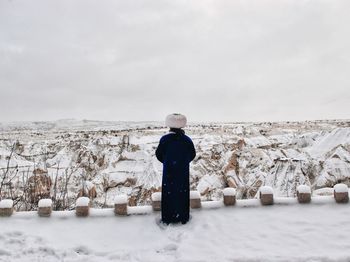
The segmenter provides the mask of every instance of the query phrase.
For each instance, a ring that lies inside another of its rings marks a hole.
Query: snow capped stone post
[[[115,202],[115,210],[114,208],[115,215],[122,216],[126,216],[127,214],[127,206],[128,200],[127,195],[120,195],[116,197]]]
[[[236,201],[236,192],[235,188],[228,187],[223,190],[223,197],[224,205],[227,206],[235,205]]]
[[[196,209],[201,208],[201,204],[200,193],[197,191],[190,191],[190,206],[192,209]]]
[[[297,194],[298,202],[301,203],[310,203],[311,201],[311,190],[309,186],[305,185],[299,185],[297,188]]]
[[[76,216],[81,217],[85,217],[89,215],[90,199],[87,197],[79,197],[76,202]]]
[[[272,187],[266,186],[262,186],[261,188],[260,186],[259,192],[260,200],[262,205],[273,205],[274,200],[273,199],[273,191]]]
[[[8,217],[12,215],[13,213],[13,200],[9,199],[4,199],[0,201],[0,216],[3,217]]]
[[[38,204],[38,215],[41,217],[49,217],[51,215],[52,211],[52,200],[50,199],[41,199]]]
[[[154,192],[151,197],[152,203],[153,212],[154,211],[161,211],[161,192]]]
[[[347,203],[349,202],[349,198],[348,191],[349,190],[347,185],[345,184],[339,183],[341,184],[336,184],[333,189],[334,189],[334,197],[337,203]]]

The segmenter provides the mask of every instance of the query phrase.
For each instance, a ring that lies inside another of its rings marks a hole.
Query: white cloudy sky
[[[132,0],[0,0],[0,121],[39,120],[52,120],[66,118],[110,120],[162,120],[167,113],[182,112],[191,120],[202,121],[248,121],[350,118],[350,1],[344,0]]]

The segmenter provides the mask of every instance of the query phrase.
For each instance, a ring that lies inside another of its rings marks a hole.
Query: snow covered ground
[[[350,121],[323,121],[280,123],[247,123],[217,124],[213,123],[188,125],[186,132],[193,138],[198,155],[191,165],[191,189],[200,191],[202,200],[221,200],[201,203],[204,210],[192,211],[192,220],[186,225],[161,228],[156,222],[160,215],[152,212],[149,206],[151,195],[159,187],[161,175],[161,164],[154,158],[154,152],[160,137],[168,130],[159,123],[110,123],[69,121],[0,125],[0,174],[9,174],[1,194],[3,199],[12,196],[18,210],[37,210],[36,202],[22,208],[17,204],[31,199],[23,193],[31,188],[30,179],[34,177],[34,168],[45,169],[52,182],[59,181],[49,186],[51,199],[61,195],[51,193],[67,184],[68,192],[62,199],[68,203],[66,207],[57,209],[73,209],[82,184],[89,190],[95,186],[96,196],[91,193],[93,207],[90,218],[76,218],[73,211],[54,211],[51,218],[39,218],[35,212],[17,212],[10,218],[0,218],[0,261],[43,261],[48,262],[65,261],[191,261],[195,262],[216,261],[350,261],[349,204],[336,205],[332,196],[334,184],[341,182],[350,185]],[[129,214],[145,212],[149,215],[134,215],[127,217],[115,217],[112,209],[103,207],[111,207],[119,194],[127,194],[129,201]],[[263,185],[272,186],[276,197],[275,206],[262,207],[256,197],[257,190]],[[310,205],[299,205],[295,198],[279,198],[295,196],[295,189],[302,184],[310,186],[314,197]],[[238,201],[235,207],[227,208],[222,206],[222,189],[228,186],[236,188]]]
[[[76,218],[73,211],[54,212],[52,218],[38,218],[35,212],[17,212],[12,218],[0,218],[0,261],[85,261],[197,261],[324,261],[350,261],[350,234],[350,211],[349,204],[335,204],[332,197],[318,197],[313,203],[306,205],[294,204],[292,200],[287,201],[289,205],[259,206],[255,200],[243,200],[239,206],[207,210],[192,211],[192,220],[184,226],[176,225],[165,227],[159,227],[156,222],[160,213],[152,213],[148,215],[123,217],[114,217],[112,210],[92,210],[92,216],[87,218]],[[241,207],[243,203],[250,203],[251,207]]]

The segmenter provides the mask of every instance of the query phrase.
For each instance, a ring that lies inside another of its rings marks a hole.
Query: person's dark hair
[[[170,131],[171,132],[175,132],[177,134],[185,134],[185,131],[183,129],[179,128],[170,128],[169,132]]]

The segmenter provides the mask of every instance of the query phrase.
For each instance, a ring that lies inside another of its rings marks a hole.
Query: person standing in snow
[[[156,150],[156,156],[159,161],[163,163],[161,210],[161,221],[166,224],[182,222],[184,224],[189,221],[190,199],[189,174],[189,163],[195,158],[196,154],[193,142],[185,133],[183,129],[186,126],[187,120],[185,116],[180,114],[171,114],[166,117],[166,124],[170,129],[169,133],[162,137]]]

